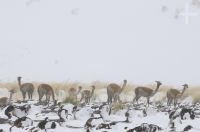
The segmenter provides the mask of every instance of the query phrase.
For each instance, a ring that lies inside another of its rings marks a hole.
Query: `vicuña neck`
[[[123,91],[126,86],[127,83],[125,81],[120,91],[120,93]]]
[[[160,86],[160,85],[157,84],[157,86],[152,95],[156,94]]]
[[[186,89],[185,87],[184,87],[181,93],[181,97],[182,96]]]
[[[11,102],[12,98],[12,93],[10,91],[9,103]]]
[[[21,79],[18,79],[18,84],[21,89]]]

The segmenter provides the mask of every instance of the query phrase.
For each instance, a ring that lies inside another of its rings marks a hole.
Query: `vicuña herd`
[[[109,104],[119,102],[121,102],[120,95],[123,91],[125,88],[127,84],[127,80],[124,80],[122,86],[117,85],[119,84],[114,83],[110,83],[107,87],[107,103]],[[156,82],[156,86],[155,90],[151,89],[152,88],[140,86],[135,88],[135,96],[133,100],[133,103],[137,102],[138,105],[138,100],[142,97],[146,97],[148,106],[150,103],[150,98],[156,94],[162,84],[160,81],[154,81]],[[92,85],[90,90],[82,90],[82,86],[79,86],[78,89],[74,88],[70,88],[68,91],[69,97],[77,102],[77,98],[79,93],[81,94],[80,103],[84,98],[85,103],[90,103],[92,97],[94,93],[96,86]],[[42,99],[45,95],[46,99],[45,102],[48,104],[50,102],[50,98],[52,97],[52,101],[56,102],[54,91],[52,87],[50,85],[46,84],[40,84],[38,87],[37,91],[39,96],[39,103],[42,103]],[[173,101],[174,106],[178,105],[177,104],[177,100],[181,98],[188,87],[188,86],[189,85],[185,84],[183,86],[183,90],[181,91],[176,90],[178,89],[169,89],[166,94],[167,100],[167,105],[171,105]],[[17,77],[19,87],[22,94],[23,100],[24,102],[26,98],[26,93],[28,96],[28,100],[32,100],[34,89],[35,89],[33,84],[31,83],[22,83],[21,81],[22,77]],[[0,100],[0,107],[6,106],[6,105],[10,104],[11,99],[13,94],[17,91],[13,89],[11,90],[10,91],[10,97],[1,97]]]

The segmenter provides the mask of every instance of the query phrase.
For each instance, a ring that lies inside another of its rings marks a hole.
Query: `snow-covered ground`
[[[127,103],[125,106],[120,109],[115,110],[111,109],[111,115],[108,114],[112,105],[103,105],[100,111],[102,118],[92,120],[91,123],[93,127],[88,129],[92,132],[95,131],[123,132],[141,125],[143,123],[153,124],[158,126],[163,129],[160,131],[166,132],[170,131],[169,119],[169,115],[167,110],[171,109],[163,105],[163,110],[159,109],[155,105],[151,105],[148,107],[144,107],[146,106],[142,104],[137,107]],[[65,106],[62,108],[68,110],[68,119],[61,123],[56,122],[56,128],[46,130],[49,132],[57,132],[66,131],[75,132],[86,131],[85,125],[88,119],[92,117],[100,117],[99,113],[94,112],[99,110],[99,106],[103,104],[99,102],[97,103],[93,103],[86,105],[78,105],[76,109],[76,115],[73,111],[74,105],[70,104],[62,104]],[[33,126],[26,127],[22,129],[23,128],[19,128],[13,127],[12,130],[14,132],[22,132],[29,131],[30,128],[36,127],[39,122],[43,120],[47,117],[52,121],[57,121],[59,118],[57,112],[59,108],[54,108],[55,112],[43,113],[42,111],[46,111],[50,110],[50,106],[36,105],[38,101],[28,101],[28,103],[15,103],[12,105],[21,106],[27,104],[31,104],[31,108],[28,113],[27,117],[31,118],[34,121]],[[196,116],[194,120],[188,118],[180,123],[179,120],[175,121],[175,127],[177,132],[181,132],[186,126],[191,125],[194,129],[190,132],[198,132],[200,129],[199,122],[200,124],[199,112],[200,108],[197,104],[195,107]],[[110,125],[110,129],[97,129],[98,125],[102,123],[108,124],[114,122],[118,122],[114,125]],[[8,132],[11,125],[7,124],[0,124],[0,128]],[[0,111],[0,118],[8,119],[6,118],[8,117],[4,114],[6,107]],[[126,119],[125,114],[128,110],[129,116],[129,122],[125,122]],[[185,102],[190,102],[191,98],[187,98],[182,103],[186,106]],[[17,119],[16,117],[12,116],[11,120],[13,121]],[[147,116],[144,115],[143,110],[146,110]],[[186,107],[194,108],[192,105]],[[40,131],[45,131],[43,130],[37,129]]]

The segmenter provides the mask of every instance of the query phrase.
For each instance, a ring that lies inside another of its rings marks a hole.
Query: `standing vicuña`
[[[127,83],[127,80],[125,80],[124,79],[122,88],[118,85],[114,83],[109,84],[107,87],[107,93],[108,99],[107,100],[108,104],[111,103],[112,103],[113,98],[114,100],[114,102],[119,101],[120,103],[120,96],[119,96],[124,89]]]
[[[149,104],[150,97],[154,96],[157,92],[160,86],[161,85],[163,84],[159,81],[155,81],[157,84],[157,86],[155,90],[150,89],[152,88],[144,87],[136,87],[135,90],[135,98],[133,99],[133,103],[134,103],[136,99],[138,105],[138,99],[141,97],[146,97],[147,99],[148,106]]]
[[[83,99],[84,98],[85,99],[85,103],[90,103],[90,100],[94,93],[95,87],[94,85],[90,86],[92,87],[92,91],[86,90],[85,90],[81,92],[81,96],[80,103]]]
[[[82,89],[82,87],[80,85],[77,91],[75,88],[70,88],[68,91],[70,99],[71,98],[76,100],[77,102],[77,97],[80,92]]]
[[[46,84],[40,84],[38,87],[39,102],[40,104],[41,102],[41,100],[45,94],[46,98],[46,102],[49,103],[51,95],[54,103],[55,102],[55,98],[53,89],[50,85]]]
[[[31,83],[27,83],[21,84],[21,78],[23,77],[19,77],[17,78],[20,89],[21,93],[22,91],[23,101],[25,101],[26,95],[27,92],[28,94],[28,99],[32,99],[32,97],[34,90],[34,85]]]
[[[178,98],[181,98],[183,94],[188,87],[188,86],[189,85],[185,84],[181,86],[183,86],[183,88],[182,92],[179,91],[175,89],[169,89],[167,92],[167,105],[169,106],[172,102],[173,100],[174,102],[174,106],[176,106]]]
[[[7,97],[1,97],[0,100],[0,107],[4,107],[8,105],[8,103],[9,105],[12,99],[13,94],[16,93],[16,90],[13,89],[9,91],[10,93],[10,97],[9,98]]]

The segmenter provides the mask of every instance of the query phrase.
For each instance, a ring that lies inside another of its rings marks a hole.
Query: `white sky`
[[[136,83],[155,83],[152,81],[159,80],[170,85],[180,85],[184,83],[195,85],[200,85],[200,36],[200,9],[190,4],[190,11],[199,13],[199,15],[189,17],[189,24],[187,27],[184,22],[184,17],[174,18],[176,8],[184,8],[186,2],[192,3],[186,0],[152,0],[150,1],[142,0],[50,0],[2,0],[0,3],[0,80],[5,81],[10,81],[15,80],[18,75],[24,77],[24,81],[63,81],[67,80],[74,81],[76,80],[89,82],[94,80],[123,82],[121,81],[126,78],[129,82]],[[164,12],[161,11],[162,6],[166,6],[168,11]]]

